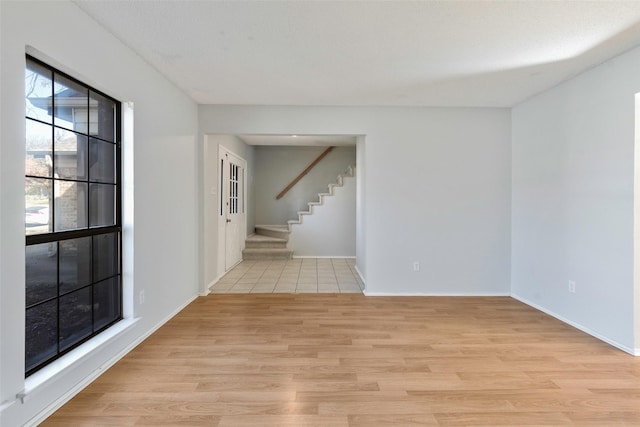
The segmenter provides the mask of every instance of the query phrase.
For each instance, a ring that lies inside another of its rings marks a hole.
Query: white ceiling
[[[387,1],[150,1],[76,0],[77,5],[98,21],[200,104],[435,106],[512,106],[640,43],[640,1]]]

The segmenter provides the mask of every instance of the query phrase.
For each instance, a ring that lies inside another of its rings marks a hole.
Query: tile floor
[[[355,260],[334,258],[329,259],[319,258],[303,258],[305,259],[243,261],[227,273],[215,284],[211,288],[211,293],[362,293],[364,286],[355,269]]]

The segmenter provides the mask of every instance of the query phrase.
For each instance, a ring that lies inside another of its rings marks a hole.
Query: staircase
[[[339,175],[336,182],[328,184],[328,192],[324,193],[319,193],[318,201],[308,202],[308,210],[302,211],[297,212],[298,216],[297,220],[288,220],[289,230],[291,229],[291,225],[298,224],[302,224],[304,216],[313,214],[313,210],[315,206],[323,205],[325,197],[333,196],[335,187],[343,187],[343,179],[347,177],[353,177],[355,174],[355,165],[350,165],[345,172]]]
[[[350,165],[345,172],[339,175],[336,182],[328,185],[328,192],[318,194],[318,201],[313,201],[308,203],[308,210],[296,212],[299,219],[289,220],[286,225],[256,225],[255,229],[255,233],[247,237],[243,254],[243,260],[269,260],[282,259],[287,260],[292,258],[294,252],[287,248],[292,225],[298,224],[302,224],[304,216],[313,214],[314,207],[324,204],[324,198],[334,195],[334,188],[343,186],[343,179],[347,177],[353,177],[355,174],[355,165]]]
[[[270,225],[259,225],[255,227],[255,234],[248,236],[245,242],[245,248],[243,251],[243,260],[264,260],[283,259],[287,260],[292,258],[292,251],[286,249],[290,231],[288,226]]]

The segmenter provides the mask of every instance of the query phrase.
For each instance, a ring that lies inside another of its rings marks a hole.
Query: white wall
[[[310,215],[301,215],[302,222],[292,224],[290,228],[291,232],[287,246],[293,252],[293,257],[356,257],[356,180],[354,176],[345,176],[342,180],[342,186],[333,186],[333,195],[325,196],[321,205],[314,205]]]
[[[633,250],[634,219],[633,215],[634,187],[634,94],[640,90],[640,49],[636,49],[603,64],[514,108],[512,116],[513,137],[512,276],[512,291],[515,296],[629,351],[640,349],[640,342],[634,342],[634,301],[640,297],[633,292],[634,255]],[[568,280],[576,281],[576,293],[568,293]],[[636,329],[640,321],[636,312]]]
[[[197,294],[197,254],[199,207],[196,154],[197,132],[197,107],[192,101],[70,2],[0,2],[2,56],[0,82],[0,194],[0,336],[0,426],[20,426],[85,379],[95,374],[99,368],[165,320]],[[24,195],[24,84],[25,46],[32,46],[40,58],[120,100],[134,103],[134,147],[126,146],[122,150],[133,154],[126,161],[133,161],[132,175],[125,176],[125,185],[134,195],[125,210],[132,213],[134,220],[124,224],[125,241],[133,242],[125,256],[128,264],[125,286],[131,289],[127,297],[145,290],[145,302],[142,306],[136,301],[128,301],[139,321],[100,350],[89,354],[82,362],[31,391],[22,405],[14,396],[24,389]]]
[[[315,107],[200,106],[200,131],[206,134],[340,134],[367,135],[362,162],[358,157],[358,169],[365,167],[358,217],[365,225],[357,237],[358,257],[366,253],[366,294],[510,294],[510,210],[511,188],[510,111],[506,109]],[[414,260],[421,262],[421,270],[415,273],[412,268]],[[358,259],[357,265],[362,267],[363,261]]]
[[[336,147],[330,152],[281,199],[276,200],[276,196],[294,179],[312,163],[328,147],[278,146],[255,146],[255,179],[254,183],[256,202],[256,223],[262,225],[279,225],[286,224],[288,220],[297,220],[297,212],[308,210],[307,202],[318,201],[318,193],[328,191],[328,184],[335,183],[339,174],[345,171],[350,164],[355,164],[356,158],[355,146],[347,147]]]

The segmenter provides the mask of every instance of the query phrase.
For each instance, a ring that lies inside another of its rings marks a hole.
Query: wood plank
[[[140,425],[235,426],[325,426],[504,425],[640,425],[640,360],[508,297],[371,297],[354,294],[213,294],[196,300],[44,422],[43,426]]]

